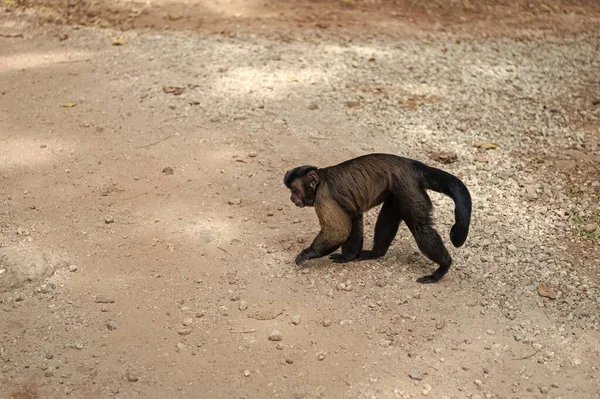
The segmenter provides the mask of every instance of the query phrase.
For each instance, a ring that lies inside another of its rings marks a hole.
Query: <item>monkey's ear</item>
[[[307,181],[310,187],[313,189],[316,187],[319,181],[319,177],[317,173],[314,171],[310,171],[306,176]]]

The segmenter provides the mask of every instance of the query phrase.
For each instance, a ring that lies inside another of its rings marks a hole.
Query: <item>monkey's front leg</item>
[[[337,250],[344,242],[343,231],[325,232],[323,229],[317,236],[310,247],[303,249],[297,256],[295,260],[296,265],[299,265],[310,259],[320,258],[330,254]]]
[[[346,263],[355,260],[361,253],[363,245],[363,215],[360,214],[352,218],[352,228],[350,234],[346,240],[342,245],[342,249],[341,254],[334,254],[329,257],[336,263]]]
[[[319,258],[330,254],[339,248],[350,235],[352,228],[352,221],[350,217],[338,204],[333,201],[321,201],[315,205],[315,210],[319,219],[321,230],[309,247],[301,251],[296,258],[295,263],[299,265],[310,259]]]

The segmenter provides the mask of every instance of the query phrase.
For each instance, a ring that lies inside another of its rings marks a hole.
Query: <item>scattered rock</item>
[[[411,369],[408,375],[413,380],[420,381],[424,378],[423,377],[420,371],[416,369]]]
[[[349,100],[351,101],[347,101],[346,104],[348,108],[353,108],[358,107],[360,106],[360,102],[355,100]]]
[[[423,387],[422,391],[421,391],[423,396],[428,396],[432,389],[432,386],[428,384],[424,384]]]
[[[168,166],[162,169],[162,173],[164,173],[166,175],[173,175],[174,173],[174,169],[172,167]]]
[[[317,355],[317,359],[320,361],[324,360],[326,358],[326,354],[328,353],[325,352],[319,352]]]
[[[228,200],[228,204],[231,205],[240,205],[241,203],[241,198],[234,198],[236,199]]]
[[[271,341],[280,341],[283,339],[281,331],[277,330],[273,330],[269,335],[268,339]]]
[[[105,216],[104,220],[105,224],[109,224],[114,223],[114,217],[112,215],[109,215]]]
[[[331,326],[332,323],[330,319],[325,319],[322,321],[322,325],[325,327],[327,327]]]
[[[127,381],[131,382],[135,382],[139,381],[140,377],[139,376],[135,371],[129,370],[126,375]]]
[[[116,322],[113,320],[108,320],[106,324],[107,329],[112,331],[115,330],[116,330],[117,326]]]
[[[293,364],[294,362],[293,358],[289,357],[286,357],[285,360],[286,363],[289,364]]]
[[[240,302],[238,307],[240,311],[244,311],[248,309],[248,304],[245,300],[240,301]]]
[[[182,325],[187,327],[192,325],[193,321],[193,319],[191,318],[185,318],[184,320],[183,318],[181,325],[182,323]]]
[[[291,323],[294,325],[299,325],[301,322],[301,316],[299,315],[293,315],[291,318]]]
[[[84,348],[84,344],[83,343],[78,341],[73,341],[75,342],[68,343],[64,346],[67,348],[82,350]]]
[[[582,231],[586,233],[592,233],[598,230],[599,225],[597,224],[599,223],[591,223],[587,224],[582,227]]]
[[[186,327],[187,328],[182,328],[178,330],[178,334],[183,336],[191,334],[192,330],[193,332],[192,328]]]
[[[69,268],[69,272],[76,272],[78,269],[79,268],[75,265],[70,265]]]
[[[27,283],[43,279],[53,274],[56,268],[54,263],[49,260],[47,256],[40,251],[26,243],[22,243],[17,246],[12,246],[0,247],[0,284],[0,291],[7,289],[13,290]]]
[[[249,377],[250,375],[250,370],[245,370],[244,369],[243,374],[245,377]]]

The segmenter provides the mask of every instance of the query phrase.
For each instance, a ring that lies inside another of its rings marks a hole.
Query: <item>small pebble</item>
[[[413,380],[420,381],[424,378],[423,377],[419,370],[415,369],[411,369],[409,373],[409,377]]]
[[[271,341],[281,341],[282,339],[282,335],[281,331],[277,330],[273,330],[269,335],[268,339]]]
[[[139,377],[136,373],[132,371],[128,371],[127,374],[127,380],[130,382],[135,382],[139,381]]]
[[[326,352],[320,352],[319,354],[318,352],[317,359],[320,361],[324,360],[326,356]]]
[[[322,325],[325,327],[327,327],[331,326],[332,323],[330,319],[326,319],[322,321]]]
[[[476,386],[477,385],[479,387],[481,387],[483,384],[482,380],[478,379],[477,378],[474,382]]]
[[[115,321],[113,320],[108,320],[106,324],[107,329],[112,331],[116,329],[117,327],[117,325]]]
[[[422,392],[423,397],[424,396],[428,396],[432,389],[431,385],[427,384],[424,384]]]
[[[184,326],[188,327],[188,326],[192,325],[193,321],[193,319],[191,318],[187,318],[183,319],[181,324]]]
[[[192,329],[190,328],[183,328],[179,330],[178,329],[178,334],[183,336],[185,335],[189,335],[192,331]]]
[[[72,272],[76,272],[78,269],[79,268],[75,265],[70,265],[69,267],[69,271]]]
[[[293,315],[291,318],[291,323],[294,325],[299,325],[301,322],[301,316],[299,315]]]
[[[243,373],[244,376],[249,377],[250,375],[250,371],[248,370],[244,370]]]
[[[248,304],[247,302],[242,300],[241,302],[240,300],[239,307],[238,305],[239,310],[243,311],[248,309]]]

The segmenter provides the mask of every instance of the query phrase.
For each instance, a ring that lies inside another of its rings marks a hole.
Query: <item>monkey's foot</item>
[[[330,260],[331,260],[335,263],[347,263],[352,261],[356,259],[354,258],[348,258],[343,255],[344,254],[337,253],[339,254],[333,254],[329,256]]]
[[[428,284],[435,283],[439,281],[443,278],[444,275],[438,275],[437,276],[435,272],[433,274],[426,276],[421,277],[416,280],[418,282],[424,284]]]
[[[378,254],[372,251],[372,250],[368,250],[366,251],[362,251],[354,260],[354,261],[358,261],[367,260],[377,259],[383,256],[382,254]]]

